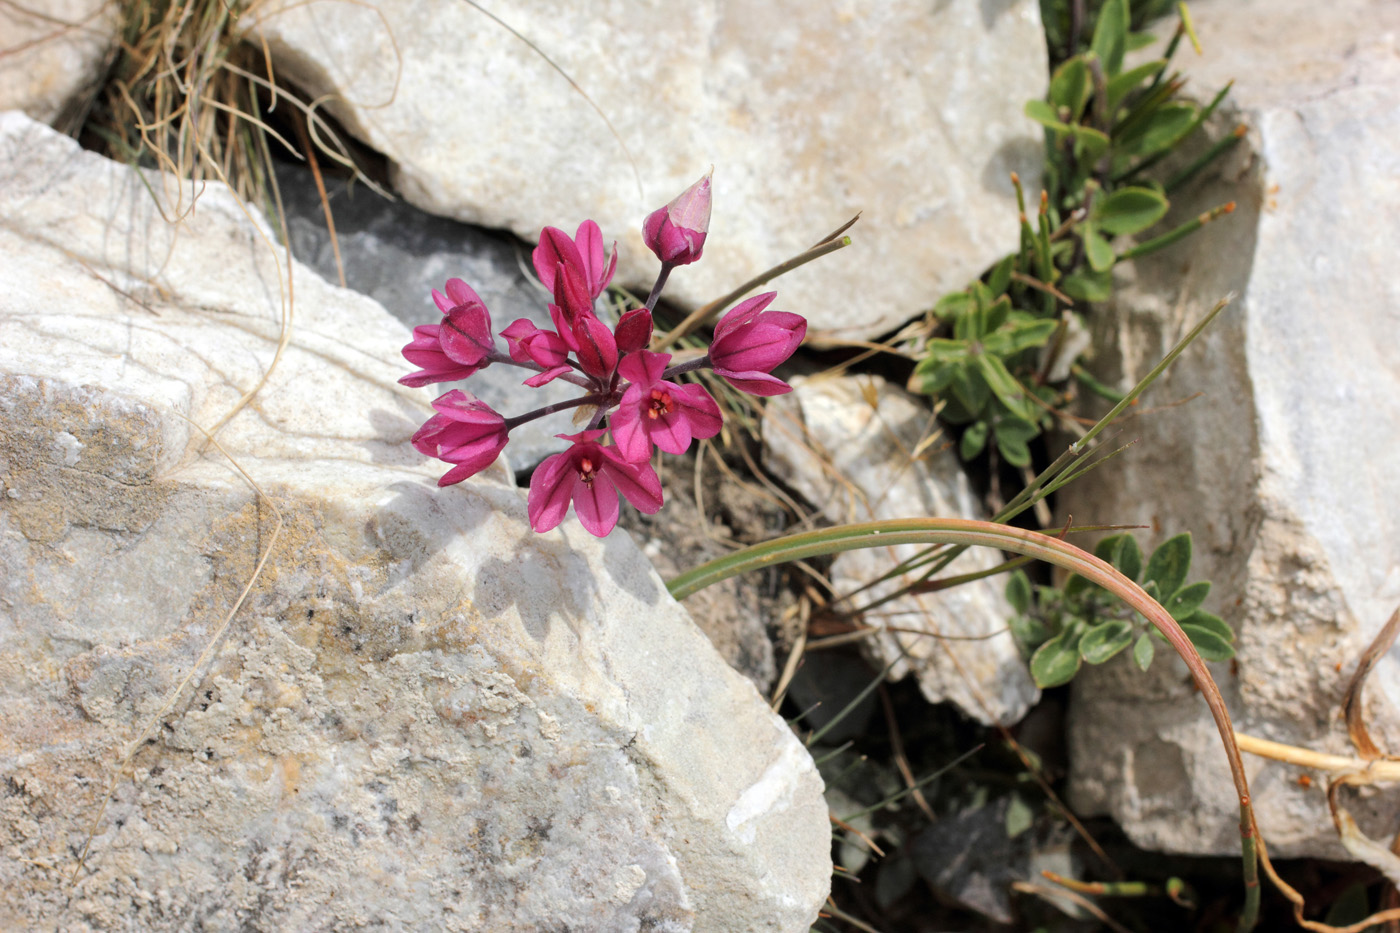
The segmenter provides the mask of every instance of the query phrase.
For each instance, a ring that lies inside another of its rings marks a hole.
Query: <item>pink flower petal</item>
[[[599,472],[591,483],[576,481],[573,497],[574,508],[580,522],[588,532],[598,537],[606,537],[615,526],[620,514],[620,505],[617,488],[607,473]]]
[[[536,469],[532,477],[527,500],[527,511],[531,527],[537,532],[546,532],[556,527],[567,514],[573,494],[573,487],[578,482],[570,449],[545,459]]]

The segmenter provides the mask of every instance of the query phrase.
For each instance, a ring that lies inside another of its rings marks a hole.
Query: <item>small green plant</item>
[[[944,421],[965,427],[959,447],[964,460],[993,449],[1007,463],[1024,468],[1030,461],[1029,443],[1047,429],[1072,396],[1071,375],[1088,390],[1117,400],[1117,396],[1074,363],[1069,334],[1078,328],[1070,309],[1077,302],[1101,302],[1111,297],[1114,264],[1166,247],[1234,208],[1224,204],[1160,234],[1132,243],[1116,243],[1114,237],[1146,235],[1164,219],[1170,207],[1168,196],[1241,138],[1242,127],[1163,182],[1146,173],[1196,133],[1224,99],[1228,84],[1205,107],[1179,98],[1184,81],[1168,68],[1182,37],[1192,34],[1184,3],[1178,29],[1162,56],[1128,68],[1124,55],[1150,43],[1151,36],[1131,30],[1163,8],[1157,0],[1107,0],[1098,6],[1089,47],[1078,49],[1079,25],[1066,25],[1068,4],[1045,3],[1047,23],[1060,23],[1067,52],[1053,72],[1046,99],[1028,101],[1024,112],[1045,129],[1044,189],[1032,224],[1019,178],[1013,177],[1020,214],[1020,246],[964,290],[947,295],[934,305],[914,351],[918,361],[909,382],[910,390],[942,399]]]
[[[1159,632],[1104,588],[1080,575],[1070,577],[1062,588],[1034,585],[1023,571],[1014,572],[1008,582],[1005,594],[1017,613],[1010,622],[1011,631],[1030,656],[1030,671],[1041,688],[1063,685],[1073,679],[1084,663],[1101,665],[1132,645],[1133,660],[1146,672],[1155,655],[1154,638],[1162,638]],[[1142,552],[1132,535],[1120,534],[1103,539],[1093,552],[1133,582],[1141,581],[1143,590],[1170,614],[1206,661],[1223,661],[1234,657],[1233,632],[1221,618],[1200,608],[1212,587],[1208,581],[1186,583],[1192,556],[1192,540],[1188,532],[1164,541],[1148,559],[1144,573]]]

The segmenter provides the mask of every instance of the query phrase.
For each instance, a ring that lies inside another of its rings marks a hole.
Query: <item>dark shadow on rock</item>
[[[1020,176],[1025,184],[1039,184],[1044,155],[1042,144],[1033,137],[1034,124],[1027,117],[1026,122],[1027,136],[1009,140],[1001,145],[985,163],[979,179],[984,189],[1001,196],[1008,196],[1014,193],[1014,188],[1009,177],[1013,171]],[[1027,187],[1027,202],[1033,202],[1039,193]],[[1015,224],[1014,211],[1008,211],[1008,224]]]
[[[327,188],[347,287],[373,299],[408,327],[439,322],[442,316],[431,298],[433,289],[442,290],[449,278],[460,278],[474,289],[490,311],[496,332],[518,318],[527,318],[540,327],[552,327],[547,310],[550,298],[535,280],[530,261],[531,246],[506,233],[479,228],[424,212],[404,202],[388,200],[363,186],[353,189],[334,181]],[[332,284],[340,281],[319,193],[308,170],[298,165],[284,165],[278,170],[292,253]],[[485,368],[465,382],[430,387],[438,394],[460,387],[510,417],[576,396],[577,388],[561,380],[535,390],[521,385],[529,372],[499,363]],[[560,446],[553,435],[571,431],[570,414],[564,413],[523,424],[514,431],[508,456],[516,468],[556,452]],[[414,368],[405,362],[404,374]]]
[[[616,527],[603,541],[603,566],[616,585],[646,605],[655,606],[661,598],[662,592],[654,577],[645,571],[651,566],[626,531]],[[631,508],[624,501],[622,508]]]
[[[403,466],[421,464],[425,457],[410,444],[412,436],[428,417],[420,409],[404,400],[397,400],[399,411],[392,411],[382,408],[372,409],[368,414],[368,420],[378,436],[375,440],[362,442],[360,446],[370,453],[371,462],[382,465]],[[443,464],[444,470],[450,468],[448,464]]]
[[[1018,0],[980,0],[979,7],[984,28],[989,32],[994,29],[999,18],[1008,11],[1016,4]]]

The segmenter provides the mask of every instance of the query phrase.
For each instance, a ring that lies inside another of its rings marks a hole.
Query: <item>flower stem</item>
[[[662,374],[661,379],[670,380],[679,375],[703,369],[713,368],[708,352],[702,357],[694,359],[668,367]]]
[[[488,354],[488,362],[514,366],[531,370],[537,372],[544,372],[546,368],[533,362],[515,360],[495,347]],[[582,376],[571,373],[563,373],[558,378],[586,389],[592,388],[592,382]],[[577,363],[570,359],[565,361],[577,369]]]
[[[570,400],[553,404],[513,417],[504,420],[507,431],[512,430],[521,424],[561,411],[592,404],[598,404],[604,399],[600,394],[590,394]]]
[[[648,311],[654,311],[656,305],[673,266],[672,264],[663,262],[657,278],[650,292],[646,301],[645,306]]]

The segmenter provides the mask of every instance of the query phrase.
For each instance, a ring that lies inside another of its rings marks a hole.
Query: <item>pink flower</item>
[[[580,522],[587,531],[598,537],[606,536],[615,526],[620,512],[619,493],[643,513],[652,514],[659,510],[664,500],[658,476],[647,461],[628,462],[614,448],[600,445],[597,441],[606,431],[592,430],[573,435],[556,435],[573,443],[569,449],[544,460],[533,475],[528,496],[528,514],[532,529],[541,533],[553,529],[563,520],[572,501]]]
[[[707,233],[711,212],[711,172],[707,174],[668,204],[649,215],[644,222],[643,231],[644,241],[663,263],[672,266],[692,263],[700,258]]]
[[[687,450],[693,438],[714,437],[721,430],[722,418],[718,405],[701,385],[669,383],[661,378],[670,359],[670,354],[642,351],[626,356],[619,365],[619,373],[632,382],[622,396],[619,409],[611,416],[611,427],[617,448],[630,461],[643,461],[650,457],[652,443],[667,453],[680,454]]]
[[[412,443],[420,452],[457,465],[438,480],[438,486],[455,484],[479,472],[492,464],[507,443],[509,433],[502,416],[474,397],[460,390],[450,390],[432,403],[437,412],[412,436]]]
[[[531,387],[539,387],[570,371],[571,367],[567,361],[569,347],[560,335],[553,331],[539,329],[528,319],[522,318],[515,321],[501,332],[508,345],[511,358],[519,363],[530,362],[543,367],[543,371],[535,374],[524,380],[524,384]]]
[[[622,313],[614,332],[619,352],[624,354],[643,349],[650,343],[653,327],[651,312],[645,308],[638,308]]]
[[[474,291],[460,279],[452,278],[446,284],[446,295],[434,289],[432,293],[435,302],[445,317],[440,327],[439,336],[443,352],[454,361],[466,366],[481,366],[495,347],[489,312]]]
[[[792,390],[788,384],[768,373],[789,358],[805,337],[807,324],[805,318],[797,314],[764,310],[777,295],[774,291],[744,301],[722,317],[715,329],[709,352],[710,361],[714,371],[737,389],[754,395],[767,396],[782,394]]]
[[[618,349],[613,332],[590,312],[581,314],[574,321],[572,330],[573,344],[579,365],[585,374],[604,384],[609,383],[618,363]]]
[[[450,358],[443,350],[439,334],[443,325],[431,324],[414,327],[413,340],[401,350],[407,361],[422,368],[399,379],[400,384],[412,387],[419,387],[433,383],[456,381],[467,378],[482,368],[486,364],[463,365]]]
[[[610,260],[606,262],[601,231],[593,220],[585,220],[578,228],[575,238],[571,239],[560,229],[546,226],[541,234],[539,244],[532,254],[533,264],[540,279],[547,289],[555,292],[561,264],[566,272],[593,299],[601,293],[613,277],[617,259],[615,243]]]

